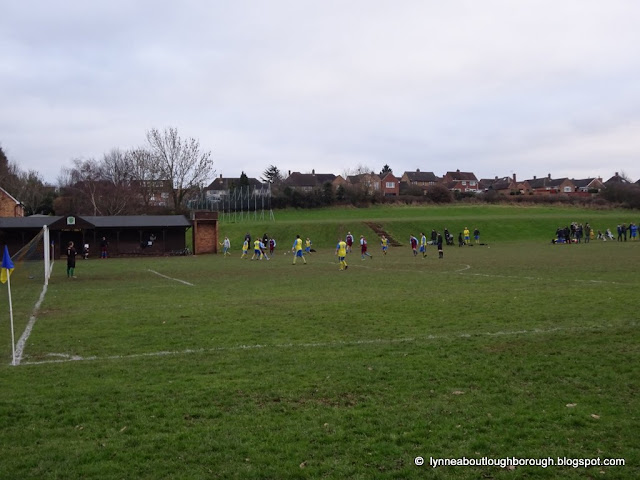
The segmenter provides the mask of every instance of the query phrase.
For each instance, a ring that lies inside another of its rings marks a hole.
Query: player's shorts
[[[302,257],[303,255],[303,251],[301,250],[297,250],[296,253],[296,257]]]

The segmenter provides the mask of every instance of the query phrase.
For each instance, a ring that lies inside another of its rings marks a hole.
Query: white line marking
[[[164,278],[179,282],[190,286],[195,286],[195,285],[186,281],[179,279],[170,277],[160,273],[151,269],[148,269],[148,272],[149,271]]]
[[[24,331],[18,341],[16,347],[16,351],[15,366],[20,365],[22,358],[27,339],[28,339],[37,319],[37,314],[42,303],[45,297],[47,290],[47,285],[44,285],[42,291],[38,300],[35,305],[31,315],[28,323]]]
[[[491,278],[499,278],[536,281],[546,281],[549,279],[544,277],[522,276],[498,274],[474,273],[466,272],[472,268],[471,265],[463,264],[465,266],[460,269],[449,271],[434,272],[430,270],[418,270],[417,273],[427,273],[431,274],[435,273],[446,274],[453,274]],[[613,281],[586,279],[572,279],[572,283],[601,284],[622,285],[633,286],[635,284]],[[373,270],[388,270],[383,268],[359,264],[353,264],[357,268],[363,268]],[[403,268],[405,269],[393,269],[394,272],[416,272],[416,270]]]
[[[574,327],[558,327],[547,329],[539,329],[487,332],[432,335],[416,337],[404,337],[392,339],[368,339],[349,341],[298,343],[238,345],[234,346],[178,350],[180,351],[163,351],[124,355],[114,355],[102,357],[96,356],[83,357],[78,355],[55,353],[48,354],[49,357],[58,357],[54,359],[22,362],[22,365],[34,365],[83,361],[96,361],[130,359],[149,357],[173,356],[230,351],[269,349],[285,349],[328,348],[383,344],[417,343],[415,342],[449,339],[463,339],[475,337],[489,337],[512,336],[536,334],[545,334],[564,331],[568,332],[595,331],[615,327],[612,325],[599,325],[594,326]],[[630,325],[635,326],[635,321]]]

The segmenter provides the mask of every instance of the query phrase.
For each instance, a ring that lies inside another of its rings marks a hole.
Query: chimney
[[[220,173],[220,179],[224,178],[223,177],[222,173],[221,175]]]
[[[288,176],[291,176],[291,170],[288,170]]]
[[[496,174],[495,178],[496,182],[498,180],[498,176]]]
[[[516,183],[517,183],[516,177],[516,173],[514,173],[513,176],[513,182]]]
[[[416,168],[416,173],[419,173],[420,171],[419,167],[417,170]]]
[[[312,175],[315,175],[315,169],[312,169]]]
[[[534,180],[538,179],[537,178],[534,174],[533,179]]]
[[[548,173],[548,179],[551,179],[551,175],[552,174]]]
[[[617,172],[615,172],[615,177],[618,177],[619,175],[619,173]]]

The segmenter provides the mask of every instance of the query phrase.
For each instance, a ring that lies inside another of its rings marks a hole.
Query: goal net
[[[45,227],[25,245],[15,253],[9,252],[14,267],[10,276],[10,302],[13,319],[13,326],[17,335],[24,331],[41,302],[49,280],[52,268],[52,247],[49,240],[49,230]],[[0,353],[4,359],[12,353],[13,332],[9,337],[9,328],[10,312],[7,303],[7,295],[9,291],[5,284],[5,288],[0,288],[0,297],[4,297],[0,302]]]
[[[51,252],[52,248],[49,241],[49,232],[46,226],[39,233],[25,245],[16,252],[11,255],[14,266],[14,271],[11,278],[14,288],[20,283],[20,279],[28,281],[26,283],[34,285],[42,284],[47,285],[51,271]]]

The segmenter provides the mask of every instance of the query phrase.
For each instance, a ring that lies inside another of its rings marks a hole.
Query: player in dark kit
[[[74,270],[75,270],[77,252],[74,246],[74,242],[72,241],[68,242],[67,254],[67,276],[70,278],[76,278]]]

